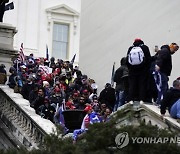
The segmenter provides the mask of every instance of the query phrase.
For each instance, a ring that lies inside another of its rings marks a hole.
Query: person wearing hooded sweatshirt
[[[129,72],[129,101],[140,101],[147,102],[147,95],[146,97],[147,92],[148,76],[148,75],[150,68],[151,57],[149,49],[144,43],[141,39],[137,38],[136,40],[135,38],[133,45],[128,49],[127,56],[128,57],[127,64]],[[132,63],[130,63],[131,58],[130,57],[131,51],[133,48],[137,48],[138,46],[143,52],[143,56],[142,57],[143,61],[139,64],[132,65]]]
[[[158,98],[156,102],[156,103],[160,105],[160,102],[163,98],[164,93],[167,91],[168,87],[168,80],[170,79],[167,77],[171,75],[172,65],[172,54],[174,54],[179,48],[179,47],[176,43],[172,43],[169,45],[164,45],[162,46],[160,51],[158,51],[158,55],[155,63],[155,71],[159,73],[159,79],[160,87],[159,85],[160,89],[158,91]]]
[[[114,107],[114,111],[116,111],[118,107],[119,107],[125,104],[125,101],[127,101],[128,89],[128,74],[129,76],[128,69],[126,64],[127,58],[125,57],[123,57],[120,62],[121,66],[115,71],[114,80],[114,82],[116,82],[115,92],[116,94],[116,101]]]

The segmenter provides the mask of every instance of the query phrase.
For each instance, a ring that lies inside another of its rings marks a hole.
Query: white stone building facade
[[[6,11],[4,15],[4,23],[8,23],[13,26],[17,27],[18,32],[15,36],[14,44],[14,48],[18,51],[22,42],[24,45],[24,51],[26,55],[33,53],[35,57],[46,57],[46,44],[48,48],[49,57],[54,56],[56,59],[71,60],[74,54],[77,54],[75,61],[76,63],[79,59],[79,47],[80,25],[80,20],[81,0],[14,0],[14,10]]]
[[[106,82],[111,82],[111,76],[112,68],[114,61],[116,64],[116,70],[120,65],[120,59],[126,55],[128,47],[131,46],[135,38],[141,38],[149,47],[151,51],[151,55],[154,55],[154,48],[157,44],[159,47],[164,44],[169,44],[175,42],[180,45],[180,15],[179,11],[180,5],[180,0],[174,0],[173,1],[167,0],[152,0],[148,1],[140,0],[82,0],[81,7],[81,25],[80,48],[80,58],[79,65],[83,72],[87,74],[96,80],[99,86],[99,89],[102,89]],[[180,50],[173,57],[173,69],[172,74],[170,78],[170,86],[174,79],[180,76],[180,68],[179,70],[180,62]]]

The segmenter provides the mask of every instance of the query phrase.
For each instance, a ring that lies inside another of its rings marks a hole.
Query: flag
[[[23,47],[23,43],[21,43],[21,45],[18,58],[19,58],[20,62],[26,63],[25,62],[25,56],[23,50],[24,50]]]
[[[115,62],[114,62],[112,70],[111,81],[111,86],[114,87],[114,80],[115,68]]]
[[[14,3],[12,2],[8,4],[5,6],[5,11],[11,10],[14,9]]]
[[[75,54],[72,59],[71,62],[73,64],[75,60],[76,56],[76,54]]]
[[[48,50],[48,46],[46,44],[46,59],[49,60],[49,55]]]

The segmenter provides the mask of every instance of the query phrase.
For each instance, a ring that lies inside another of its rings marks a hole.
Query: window
[[[69,35],[69,26],[64,24],[62,24],[54,23],[53,28],[53,39],[52,52],[52,56],[56,58],[57,59],[63,59],[63,60],[67,59],[68,55],[68,45],[69,41],[68,43],[69,37],[68,39]]]
[[[77,50],[76,48],[74,49],[74,44],[76,44],[79,42],[76,43],[76,40],[79,40],[79,35],[76,35],[77,29],[77,24],[79,20],[79,13],[74,10],[68,6],[64,4],[60,4],[62,5],[59,5],[49,8],[46,9],[47,15],[47,29],[49,32],[48,44],[49,46],[50,52],[50,56],[52,56],[56,58],[57,61],[57,59],[70,60],[74,54],[74,50]]]

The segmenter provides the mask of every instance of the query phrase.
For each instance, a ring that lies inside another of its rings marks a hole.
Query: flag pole
[[[115,61],[113,64],[111,79],[111,86],[114,87],[114,80],[115,68]]]
[[[46,43],[46,59],[49,60],[49,56],[48,49],[48,45]]]
[[[18,58],[16,59],[17,67],[17,75],[18,73]]]

